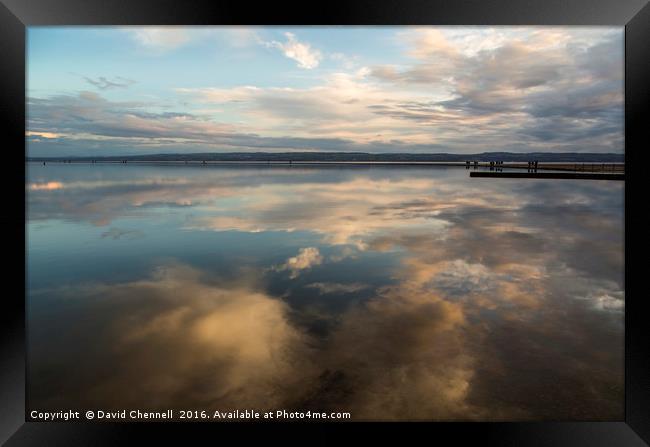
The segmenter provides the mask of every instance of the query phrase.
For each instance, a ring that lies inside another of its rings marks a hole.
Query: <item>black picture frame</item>
[[[630,224],[640,217],[632,206],[632,188],[629,183],[639,177],[641,152],[644,148],[650,93],[650,6],[647,0],[492,0],[462,0],[453,2],[441,0],[338,0],[319,3],[254,3],[241,0],[206,0],[182,2],[171,0],[0,0],[0,114],[5,127],[3,156],[8,160],[1,177],[6,207],[1,220],[5,240],[13,242],[5,257],[5,275],[11,287],[5,289],[1,310],[0,441],[11,445],[109,445],[151,441],[152,435],[167,441],[194,439],[207,435],[220,436],[212,441],[220,442],[222,435],[275,434],[282,428],[306,428],[320,433],[304,440],[308,442],[338,433],[340,429],[362,431],[364,435],[404,441],[403,432],[433,440],[450,439],[458,446],[470,441],[502,446],[640,446],[650,444],[650,337],[643,307],[644,296],[637,285],[639,264],[626,261],[625,360],[625,417],[623,421],[603,422],[473,423],[303,424],[216,423],[183,424],[137,423],[58,423],[26,422],[25,405],[25,248],[25,171],[19,167],[25,163],[25,47],[26,27],[38,25],[142,25],[149,24],[208,25],[232,24],[265,25],[604,25],[625,26],[625,156],[628,184],[625,190],[625,261],[640,253],[639,243],[627,243],[637,237]]]

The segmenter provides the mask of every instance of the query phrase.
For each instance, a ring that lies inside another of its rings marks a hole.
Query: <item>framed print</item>
[[[9,445],[108,445],[194,438],[277,434],[279,430],[373,435],[402,440],[404,433],[496,445],[644,446],[650,439],[647,332],[637,262],[626,261],[636,249],[634,188],[645,140],[650,9],[645,1],[498,2],[334,2],[302,9],[280,4],[254,6],[239,2],[101,2],[5,0],[0,8],[5,151],[10,157],[3,180],[8,204],[3,223],[13,254],[7,263],[9,284],[3,314],[2,441]]]

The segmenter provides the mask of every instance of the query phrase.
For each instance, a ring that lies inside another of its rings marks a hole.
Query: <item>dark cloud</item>
[[[139,238],[144,236],[144,233],[139,230],[132,230],[117,228],[111,228],[103,233],[101,235],[101,239],[108,238],[115,240],[122,239],[130,240]]]
[[[111,80],[103,76],[94,79],[88,77],[84,77],[85,81],[90,84],[101,90],[106,90],[118,88],[127,88],[131,85],[135,83],[136,81],[130,79],[119,77],[119,76]]]
[[[256,134],[239,132],[228,124],[216,122],[208,116],[177,112],[151,112],[144,110],[149,104],[138,102],[112,102],[93,92],[81,92],[78,96],[62,95],[49,98],[28,98],[28,119],[30,132],[46,132],[59,134],[57,138],[46,139],[35,136],[28,137],[28,151],[31,156],[86,155],[91,151],[100,155],[173,152],[293,151],[356,151],[379,152],[428,152],[443,151],[447,147],[439,144],[413,144],[397,140],[370,142],[361,144],[345,138],[297,137],[288,136],[268,137]]]
[[[422,101],[370,106],[374,113],[428,125],[433,129],[462,133],[466,141],[470,134],[490,147],[515,141],[528,146],[542,144],[548,149],[580,151],[580,147],[597,147],[601,151],[620,151],[623,146],[623,47],[620,34],[613,33],[587,46],[571,40],[565,45],[541,45],[533,39],[520,41],[513,40],[490,50],[484,50],[471,54],[450,51],[440,41],[436,44],[442,53],[433,50],[425,55],[420,55],[418,62],[404,69],[388,66],[375,67],[370,74],[381,81],[405,85],[447,85],[454,98],[440,101]]]
[[[28,99],[29,127],[32,132],[53,132],[74,137],[70,138],[65,137],[52,141],[34,141],[30,146],[34,155],[49,155],[46,148],[51,147],[84,153],[88,146],[107,149],[124,147],[132,153],[134,145],[147,151],[147,143],[139,140],[144,139],[159,144],[149,151],[160,152],[161,148],[177,147],[183,151],[195,151],[199,148],[224,149],[232,151],[242,149],[262,149],[339,150],[355,145],[351,141],[338,138],[266,137],[253,134],[235,132],[230,125],[215,122],[207,117],[189,113],[169,112],[149,112],[143,109],[150,104],[138,102],[112,102],[92,92],[81,92],[78,96],[63,95],[46,98],[32,98]],[[79,139],[78,134],[86,136]]]

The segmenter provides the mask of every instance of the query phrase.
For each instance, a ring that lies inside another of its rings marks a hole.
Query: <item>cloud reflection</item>
[[[64,327],[36,345],[31,357],[32,379],[50,370],[59,393],[37,388],[33,398],[39,405],[124,408],[182,408],[199,405],[215,408],[242,408],[249,405],[258,408],[271,408],[281,404],[286,393],[304,378],[293,371],[307,349],[298,330],[289,323],[287,305],[243,284],[233,284],[228,287],[215,286],[205,282],[200,272],[185,265],[170,265],[159,269],[151,278],[123,284],[94,284],[58,291],[62,299],[75,301],[86,342],[75,340],[74,332]],[[68,342],[74,347],[75,354],[85,359],[72,374],[54,366],[59,360],[51,355],[67,351]],[[95,324],[86,326],[83,318],[93,318]],[[42,401],[39,391],[49,396]]]
[[[275,267],[275,270],[280,272],[288,270],[290,273],[290,278],[296,278],[302,270],[308,270],[315,266],[319,265],[323,262],[323,258],[317,248],[313,247],[307,247],[305,248],[301,248],[298,255],[290,258],[283,264]]]
[[[216,247],[224,253],[218,262],[198,267],[190,255],[187,264],[152,262],[159,267],[150,276],[128,281],[78,283],[30,292],[30,405],[46,407],[121,407],[284,408],[348,411],[357,419],[388,420],[615,420],[623,415],[623,185],[611,182],[502,182],[469,180],[464,170],[412,169],[328,170],[324,169],[212,170],[178,168],[176,176],[158,169],[133,168],[140,174],[135,181],[108,169],[100,179],[53,176],[43,169],[31,174],[33,184],[61,183],[62,189],[32,188],[28,194],[30,219],[35,223],[58,217],[94,225],[100,216],[107,223],[141,212],[141,217],[167,223],[169,206],[175,206],[182,218],[168,222],[170,238],[188,230],[207,237],[236,230],[239,241],[264,241],[280,251],[265,266],[251,263],[234,247]],[[102,233],[105,238],[129,237],[128,231],[114,225]],[[278,231],[291,232],[289,250],[276,237]]]

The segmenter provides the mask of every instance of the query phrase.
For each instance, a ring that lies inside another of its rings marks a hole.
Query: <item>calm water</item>
[[[357,419],[498,420],[545,419],[600,420],[623,419],[623,319],[624,307],[623,182],[562,180],[470,179],[465,168],[420,167],[321,168],[98,165],[29,165],[28,170],[28,320],[29,366],[28,406],[32,409],[286,409],[348,411]]]

